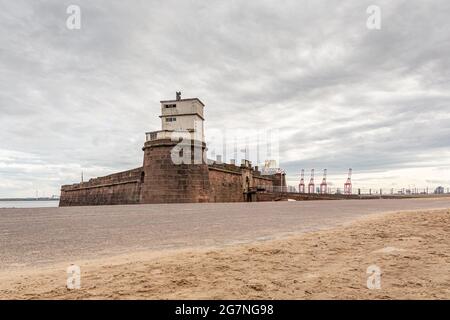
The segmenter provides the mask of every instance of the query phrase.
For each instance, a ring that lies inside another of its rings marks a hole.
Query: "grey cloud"
[[[390,168],[441,167],[450,157],[446,151],[450,145],[449,88],[450,66],[449,19],[450,3],[446,1],[377,1],[382,10],[382,30],[372,32],[365,27],[367,7],[372,1],[244,1],[114,1],[98,0],[60,1],[2,0],[3,8],[0,12],[0,128],[0,155],[19,151],[9,163],[0,162],[0,197],[34,193],[37,187],[57,193],[60,184],[73,182],[83,170],[93,176],[135,167],[142,163],[143,132],[159,128],[159,100],[172,97],[175,90],[182,90],[185,96],[199,96],[206,104],[207,128],[266,128],[275,127],[286,133],[281,139],[282,163],[292,176],[303,167],[329,168],[340,172],[351,166],[367,174]],[[82,11],[82,30],[72,32],[65,27],[66,9],[69,4],[80,4]],[[438,178],[422,177],[423,181],[442,180]],[[26,171],[27,165],[34,169]]]

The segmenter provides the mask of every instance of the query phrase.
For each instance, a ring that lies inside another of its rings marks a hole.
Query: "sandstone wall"
[[[206,163],[194,164],[194,150],[204,153],[205,143],[187,146],[186,148],[191,148],[191,164],[174,164],[171,157],[171,152],[177,143],[169,140],[156,140],[146,142],[144,149],[144,166],[145,178],[142,186],[141,203],[184,203],[209,202],[209,186],[208,167]]]
[[[80,206],[103,205],[132,204],[136,204],[140,202],[141,182],[143,172],[143,168],[139,168],[98,178],[92,179],[87,182],[77,184],[62,186],[61,193],[60,206]]]
[[[176,203],[217,202],[269,201],[276,200],[277,196],[268,194],[257,197],[257,193],[271,191],[273,186],[281,182],[282,175],[264,176],[247,164],[239,166],[221,163],[181,164],[173,164],[171,152],[177,143],[167,139],[147,141],[144,147],[144,163],[143,167],[94,179],[84,183],[62,186],[60,206],[114,205],[125,204]],[[190,144],[193,157],[195,149],[204,153],[205,144]]]
[[[216,167],[210,166],[209,169],[210,193],[209,198],[210,202],[240,202],[245,201],[245,198],[243,192],[242,174],[238,171],[234,170],[228,170]]]
[[[273,179],[262,177],[264,176],[259,176],[253,175],[253,184],[258,190],[260,189],[264,189],[266,188],[270,190],[274,185],[274,183]]]

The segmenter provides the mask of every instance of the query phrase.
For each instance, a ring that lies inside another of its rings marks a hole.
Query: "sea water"
[[[59,201],[36,201],[30,200],[28,201],[0,201],[0,208],[31,208],[50,207],[58,207],[59,205]]]

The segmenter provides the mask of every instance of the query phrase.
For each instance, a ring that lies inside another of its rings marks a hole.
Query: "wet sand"
[[[450,209],[444,210],[421,210],[407,212],[366,215],[351,222],[327,230],[313,231],[274,240],[219,247],[213,249],[203,248],[136,252],[113,257],[74,261],[81,267],[81,290],[69,290],[65,287],[67,264],[61,263],[43,268],[23,269],[0,273],[0,299],[323,299],[450,299]],[[375,265],[381,269],[381,289],[367,289],[367,267]]]
[[[41,268],[59,263],[71,264],[75,261],[110,257],[145,251],[165,252],[169,250],[213,248],[273,239],[339,226],[361,217],[389,211],[450,208],[450,197],[437,199],[371,200],[350,200],[328,201],[245,203],[171,204],[149,205],[58,208],[0,209],[0,271],[13,271],[18,269]]]

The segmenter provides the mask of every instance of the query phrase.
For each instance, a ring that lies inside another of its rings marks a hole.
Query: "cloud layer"
[[[300,168],[327,168],[335,185],[342,184],[348,167],[354,168],[355,184],[362,187],[394,187],[450,185],[450,44],[448,40],[450,3],[446,1],[378,1],[382,15],[381,31],[366,29],[367,9],[371,1],[217,1],[100,1],[3,1],[0,13],[0,197],[35,195],[36,190],[45,195],[58,194],[59,185],[78,181],[82,170],[88,178],[141,166],[144,132],[159,129],[159,100],[173,98],[175,90],[182,90],[185,97],[199,97],[206,105],[206,136],[209,129],[277,128],[280,133],[281,166],[287,169],[290,184],[297,184]],[[78,4],[82,10],[81,30],[66,29],[66,7],[71,4]]]

